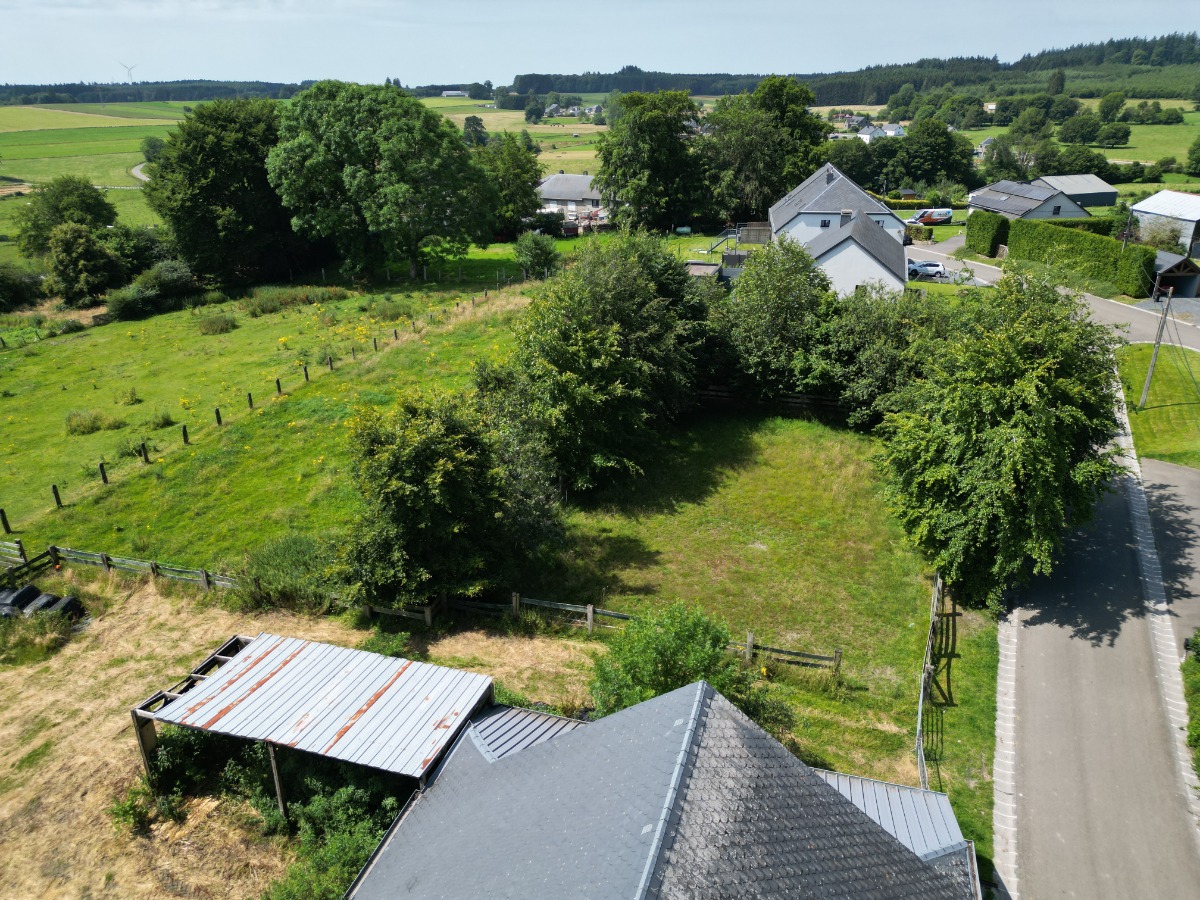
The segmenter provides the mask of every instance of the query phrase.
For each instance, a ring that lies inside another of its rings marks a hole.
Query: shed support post
[[[155,749],[157,742],[157,734],[154,718],[143,713],[135,708],[131,713],[133,721],[135,735],[143,761],[147,779],[151,779],[151,761],[150,754]]]
[[[268,752],[274,783],[278,807],[281,815],[286,819],[287,814],[285,804],[281,780],[278,768],[273,744],[265,741]]]
[[[589,634],[593,634],[594,624],[594,604],[588,604],[586,608],[586,612],[587,630]]]

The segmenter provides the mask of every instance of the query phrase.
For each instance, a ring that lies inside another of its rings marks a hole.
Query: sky
[[[209,0],[0,0],[0,83],[123,82],[131,65],[133,80],[225,79],[285,82],[329,78],[375,83],[390,77],[409,85],[484,81],[507,85],[516,73],[610,72],[627,64],[668,72],[819,73],[934,57],[995,55],[1005,62],[1044,49],[1138,34],[1157,35],[1196,27],[1196,0],[927,0],[919,5],[892,0],[761,0],[742,4],[721,0],[608,0],[587,4],[542,0]]]

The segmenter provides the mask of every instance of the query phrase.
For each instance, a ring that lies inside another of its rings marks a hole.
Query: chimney
[[[836,177],[832,166],[827,166],[826,171],[826,183],[828,184],[833,182]]]
[[[853,210],[843,209],[840,213],[840,227],[846,226],[850,221],[853,215]]]

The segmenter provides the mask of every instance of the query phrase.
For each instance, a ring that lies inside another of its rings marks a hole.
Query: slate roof
[[[839,227],[826,229],[806,244],[806,251],[820,264],[821,258],[846,241],[852,240],[902,282],[907,281],[907,262],[902,244],[860,210],[856,210],[848,224]]]
[[[539,195],[543,198],[558,200],[600,200],[601,196],[598,190],[594,189],[592,185],[592,177],[587,175],[567,174],[553,174],[543,181],[538,188]]]
[[[891,210],[873,198],[830,163],[820,168],[800,185],[771,207],[768,215],[773,232],[777,233],[797,216],[804,212],[838,213],[846,209],[862,210],[874,213],[886,213],[894,215]]]
[[[470,735],[478,750],[488,759],[493,761],[549,740],[564,732],[573,730],[584,725],[582,721],[544,713],[533,710],[498,705],[490,708],[472,718]]]
[[[1156,252],[1156,256],[1154,270],[1157,275],[1179,266],[1179,271],[1172,274],[1195,274],[1200,271],[1200,267],[1188,257],[1178,254],[1160,250]]]
[[[426,788],[395,823],[347,896],[356,900],[392,898],[659,898],[671,900],[741,897],[956,898],[971,897],[953,877],[924,862],[705,683],[699,682],[491,762],[477,749],[471,724]]]
[[[1175,218],[1187,221],[1200,221],[1200,195],[1168,190],[1163,190],[1133,205],[1131,209],[1135,212]]]

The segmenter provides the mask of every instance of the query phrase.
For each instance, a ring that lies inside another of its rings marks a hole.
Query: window
[[[820,222],[820,228],[828,228],[831,224],[831,220],[827,219],[822,219]]]
[[[1061,206],[1059,205],[1054,206],[1052,211],[1052,215],[1056,216],[1060,215],[1061,211]]]

